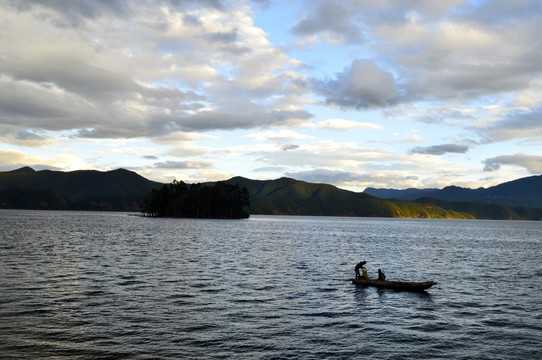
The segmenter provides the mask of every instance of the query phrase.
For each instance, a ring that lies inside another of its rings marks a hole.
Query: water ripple
[[[494,359],[541,358],[542,321],[542,272],[536,255],[542,250],[542,222],[425,221],[421,220],[289,217],[255,217],[245,221],[153,219],[106,213],[0,211],[0,324],[0,353],[7,358],[94,359],[98,358],[139,359],[216,358],[257,359],[344,359],[360,357],[375,359]],[[419,280],[433,279],[440,282],[427,293],[406,293],[354,286],[348,281],[358,260],[368,259],[371,276],[381,267],[390,279]]]

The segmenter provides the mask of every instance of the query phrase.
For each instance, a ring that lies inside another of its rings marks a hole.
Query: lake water
[[[247,220],[154,219],[117,213],[24,211],[0,211],[0,357],[8,359],[103,359],[213,359],[224,358],[247,359],[423,359],[542,359],[542,222],[254,216]],[[439,284],[422,294],[359,287],[348,281],[354,274],[354,264],[366,259],[370,277],[381,268],[390,280],[435,281]]]

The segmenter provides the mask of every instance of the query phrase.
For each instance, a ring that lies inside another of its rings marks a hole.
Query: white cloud
[[[340,131],[349,131],[358,129],[373,130],[382,130],[382,126],[378,124],[373,123],[361,122],[336,118],[328,119],[318,122],[305,122],[302,126],[306,128],[313,129],[326,129]]]
[[[282,129],[279,131],[271,131],[258,133],[254,133],[246,135],[245,134],[245,138],[251,139],[255,141],[262,142],[268,141],[281,143],[294,141],[301,140],[311,139],[312,136],[298,133],[291,130],[286,130]]]
[[[30,166],[36,169],[41,168],[46,168],[67,171],[71,171],[87,169],[94,169],[93,166],[77,156],[65,154],[54,157],[38,156],[15,150],[6,150],[0,149],[0,163],[7,170],[13,170],[13,169],[25,166]]]

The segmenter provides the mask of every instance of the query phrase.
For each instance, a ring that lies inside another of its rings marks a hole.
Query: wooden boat
[[[438,283],[433,281],[419,282],[413,282],[395,281],[381,280],[371,279],[367,280],[354,278],[350,280],[355,284],[365,286],[371,286],[379,288],[386,288],[395,290],[400,291],[412,291],[419,292],[424,291],[432,286]]]

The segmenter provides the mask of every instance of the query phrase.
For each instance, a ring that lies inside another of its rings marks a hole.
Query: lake
[[[542,222],[313,217],[255,216],[245,220],[151,219],[122,213],[1,210],[0,219],[0,357],[8,359],[124,359],[352,359],[542,359]],[[348,280],[354,276],[354,265],[365,259],[371,278],[382,268],[388,280],[435,281],[439,283],[422,294],[358,287]]]

